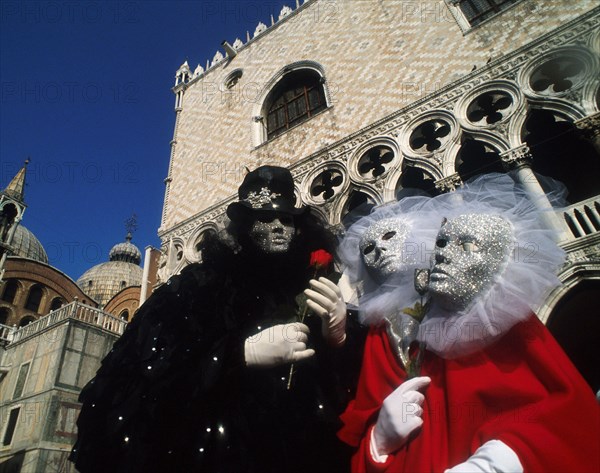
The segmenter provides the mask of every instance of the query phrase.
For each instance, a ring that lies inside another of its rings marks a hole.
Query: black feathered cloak
[[[339,426],[338,416],[352,396],[361,356],[362,336],[350,328],[349,341],[342,349],[331,348],[321,337],[320,319],[314,316],[306,318],[311,331],[308,344],[317,350],[314,357],[296,365],[292,390],[286,389],[290,365],[266,369],[252,369],[245,366],[243,348],[246,338],[274,325],[293,321],[296,311],[295,296],[305,288],[310,277],[306,255],[296,257],[293,267],[243,254],[224,254],[206,263],[190,265],[153,293],[104,360],[94,379],[85,387],[80,396],[83,406],[78,422],[78,438],[71,457],[81,473],[219,472],[223,473],[316,472],[349,471],[349,453],[334,435]]]

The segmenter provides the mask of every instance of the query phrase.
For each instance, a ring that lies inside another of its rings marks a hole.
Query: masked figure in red
[[[406,274],[386,289],[384,282],[376,297],[369,299],[367,319],[370,323],[357,395],[342,417],[345,425],[338,436],[357,449],[351,472],[453,472],[600,472],[600,409],[592,391],[533,311],[559,282],[555,275],[564,260],[564,253],[556,243],[556,236],[526,194],[507,176],[485,176],[451,196],[441,196],[422,203],[398,216],[419,228],[419,214],[426,215],[425,209],[437,213],[441,227],[435,239],[421,242],[434,248],[426,297],[420,302],[406,268],[398,268]],[[417,330],[407,330],[407,324],[397,322],[401,314],[417,320]],[[363,253],[362,263],[368,268],[369,261]]]

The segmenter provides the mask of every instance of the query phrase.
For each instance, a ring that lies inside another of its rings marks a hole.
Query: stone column
[[[581,135],[593,145],[596,153],[600,155],[600,112],[591,115],[583,118],[574,122],[574,124],[579,131]]]
[[[547,196],[536,177],[531,167],[532,157],[529,147],[524,144],[500,154],[503,165],[507,171],[514,171],[516,176],[516,181],[523,186],[534,204],[542,213],[542,217],[548,226],[559,231],[559,241],[565,241],[569,239],[568,227],[562,218],[558,216],[551,204]]]

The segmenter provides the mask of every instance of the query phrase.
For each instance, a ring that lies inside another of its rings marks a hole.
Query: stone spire
[[[27,159],[24,164],[24,165],[18,172],[8,185],[2,192],[7,196],[19,202],[24,202],[24,192],[25,184],[26,168],[29,163],[29,159]]]

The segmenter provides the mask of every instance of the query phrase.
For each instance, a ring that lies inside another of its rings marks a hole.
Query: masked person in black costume
[[[346,308],[336,285],[324,279],[312,280],[306,293],[313,315],[298,323],[297,296],[307,289],[312,276],[308,258],[313,250],[322,249],[332,252],[334,240],[307,208],[296,208],[292,173],[282,167],[263,166],[247,174],[239,190],[239,199],[226,209],[231,221],[226,237],[214,235],[204,242],[201,264],[191,264],[157,290],[142,307],[81,394],[82,409],[78,422],[78,439],[70,457],[81,473],[101,472],[222,473],[316,472],[349,471],[349,455],[335,435],[339,414],[346,405],[360,361],[361,339],[354,343],[346,337]],[[294,374],[289,388],[290,364],[294,363]]]

